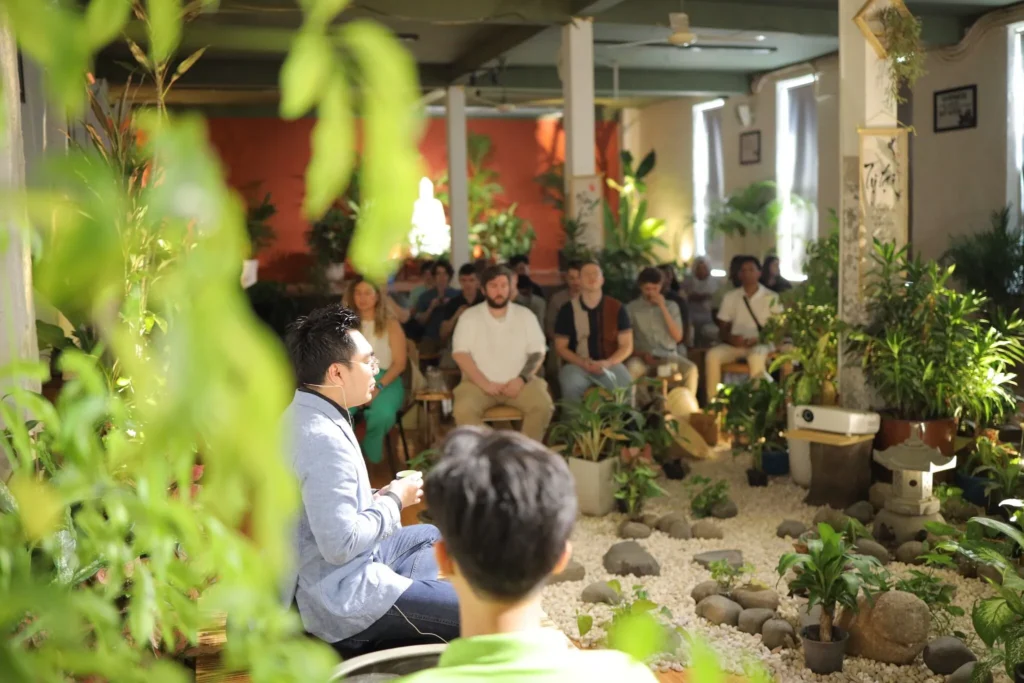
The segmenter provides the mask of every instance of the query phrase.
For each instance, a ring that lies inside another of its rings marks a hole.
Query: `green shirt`
[[[562,634],[550,628],[523,632],[480,636],[452,641],[441,655],[437,668],[421,672],[402,679],[399,683],[467,683],[481,681],[489,683],[656,683],[656,678],[649,668],[618,651],[608,650],[581,651],[571,648]]]

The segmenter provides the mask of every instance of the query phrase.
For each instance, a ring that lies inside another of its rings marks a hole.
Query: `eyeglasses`
[[[375,355],[371,355],[368,360],[363,363],[368,366],[374,375],[378,373],[380,369],[380,364],[379,360]]]

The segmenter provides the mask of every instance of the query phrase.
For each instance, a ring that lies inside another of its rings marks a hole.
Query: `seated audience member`
[[[459,268],[459,276],[460,293],[448,302],[444,315],[444,321],[441,326],[441,340],[447,343],[451,338],[457,323],[463,313],[469,308],[484,301],[484,296],[481,290],[479,278],[476,267],[472,264],[465,264]]]
[[[462,315],[456,328],[452,347],[453,357],[462,372],[462,380],[453,392],[454,402],[453,415],[457,425],[482,425],[485,411],[496,405],[510,405],[523,413],[523,433],[538,441],[542,440],[553,413],[553,404],[545,381],[535,375],[543,362],[546,347],[540,325],[528,308],[510,302],[512,273],[503,267],[492,267],[484,273],[484,287],[486,304],[470,308]]]
[[[774,255],[768,255],[765,259],[762,270],[761,284],[774,292],[779,293],[792,289],[792,284],[780,274],[779,258]]]
[[[722,343],[709,350],[705,359],[706,390],[709,399],[714,397],[721,379],[721,365],[746,358],[751,378],[759,378],[765,374],[767,357],[772,350],[770,346],[760,344],[759,339],[762,328],[772,316],[783,310],[775,293],[760,284],[761,269],[758,260],[752,256],[744,256],[740,262],[739,275],[741,286],[727,293],[718,312]]]
[[[691,323],[688,304],[685,295],[682,291],[675,265],[670,263],[659,265],[658,269],[662,274],[661,293],[665,299],[676,303],[680,311],[682,323],[683,339],[680,343],[688,346],[692,341],[689,337]]]
[[[537,319],[539,325],[543,326],[546,313],[547,303],[543,297],[537,295],[534,291],[535,285],[529,276],[521,276],[512,271],[513,297],[514,302],[529,309]]]
[[[684,342],[684,322],[676,302],[667,299],[662,292],[663,273],[657,268],[647,267],[640,274],[638,280],[641,296],[627,305],[634,338],[633,360],[641,361],[639,371],[630,372],[635,377],[645,375],[662,364],[669,363],[675,364],[683,377],[686,388],[695,396],[698,388],[698,371],[696,365],[688,359]]]
[[[446,647],[436,667],[402,679],[402,683],[447,683],[491,680],[510,683],[655,683],[656,679],[648,667],[615,650],[579,650],[568,647],[563,633],[542,627],[541,592],[549,576],[563,571],[571,556],[570,536],[578,513],[574,483],[564,459],[538,443],[513,432],[465,427],[454,430],[443,444],[443,456],[427,478],[425,488],[430,510],[442,532],[442,540],[435,546],[438,562],[459,595],[463,636]]]
[[[730,261],[727,278],[728,285],[719,288],[712,300],[712,309],[716,311],[720,309],[725,295],[732,290],[741,286],[741,282],[739,276],[739,270],[744,259],[749,257],[746,255],[735,255]]]
[[[528,253],[511,257],[508,262],[508,266],[521,278],[520,291],[524,289],[529,289],[529,293],[543,299],[545,295],[543,289],[530,278],[530,263]]]
[[[296,601],[305,630],[349,656],[375,649],[447,641],[457,637],[459,629],[458,604],[452,584],[439,581],[433,545],[440,538],[436,528],[425,524],[402,529],[401,510],[422,500],[422,479],[413,477],[396,480],[377,492],[370,488],[367,470],[352,429],[350,410],[371,401],[379,368],[371,343],[358,331],[359,320],[354,312],[334,304],[298,319],[289,330],[286,344],[300,385],[284,418],[290,426],[291,457],[300,488],[302,505],[296,528],[296,571],[285,585],[286,605]]]
[[[353,416],[361,412],[365,419],[366,433],[360,443],[363,453],[371,463],[382,462],[384,442],[389,431],[395,426],[397,415],[403,404],[405,396],[402,376],[407,364],[406,338],[398,321],[394,318],[379,288],[360,277],[354,280],[348,289],[343,304],[357,313],[360,320],[358,329],[371,345],[380,368],[376,376],[377,384],[372,393],[371,401],[366,406],[352,409]]]
[[[416,312],[415,318],[419,324],[423,326],[423,332],[419,345],[421,354],[425,356],[434,356],[440,353],[443,347],[441,336],[441,326],[444,322],[447,304],[459,294],[458,290],[448,287],[454,271],[450,263],[441,259],[434,264],[433,271],[434,286],[419,297],[415,308]]]
[[[559,374],[561,393],[564,400],[579,401],[589,387],[598,384],[608,389],[628,387],[633,381],[623,362],[633,354],[633,335],[628,314],[622,303],[615,299],[604,295],[602,289],[604,282],[602,270],[596,262],[590,261],[581,267],[581,294],[564,305],[558,315],[555,332],[555,349],[564,362]]]
[[[408,296],[407,307],[402,325],[408,339],[418,342],[422,338],[423,327],[416,318],[416,312],[419,299],[423,294],[434,288],[434,279],[433,272],[435,261],[424,261],[420,266],[421,282],[413,287]]]
[[[694,261],[691,275],[687,276],[682,283],[682,289],[687,296],[690,318],[694,331],[694,343],[696,347],[701,348],[712,346],[719,337],[719,329],[714,320],[712,309],[712,300],[719,287],[718,282],[712,277],[707,260],[703,257],[697,257]]]
[[[566,286],[552,294],[547,309],[545,317],[545,334],[548,340],[553,342],[555,335],[555,326],[558,315],[562,308],[570,299],[579,295],[580,291],[580,276],[581,262],[574,261],[569,263],[563,275],[563,279]]]

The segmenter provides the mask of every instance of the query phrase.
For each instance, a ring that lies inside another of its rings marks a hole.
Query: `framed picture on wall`
[[[933,104],[934,112],[934,133],[977,128],[977,85],[969,85],[935,92]]]
[[[759,164],[761,161],[761,133],[758,129],[757,131],[751,131],[740,134],[739,154],[740,158],[739,160],[741,165],[748,165]]]

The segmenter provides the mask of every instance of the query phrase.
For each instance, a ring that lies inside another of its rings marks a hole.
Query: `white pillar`
[[[465,104],[465,92],[463,86],[452,86],[447,89],[447,117],[446,121],[449,181],[449,203],[451,235],[451,251],[452,265],[457,269],[470,260],[469,239],[469,226],[467,138],[467,130]]]
[[[565,134],[565,174],[567,206],[571,210],[573,203],[571,195],[573,178],[596,176],[595,101],[594,76],[593,24],[592,18],[576,18],[562,28],[561,76],[563,88],[564,110],[563,123]],[[584,242],[599,247],[603,242],[603,232],[592,225],[583,236]]]
[[[29,243],[24,231],[27,221],[25,216],[8,212],[0,214],[0,367],[4,367],[15,361],[36,360],[38,356],[31,278],[31,265]],[[0,136],[0,192],[17,191],[25,186],[25,163],[16,44],[13,35],[0,19],[0,78],[4,84],[0,102],[4,123]],[[40,391],[38,382],[20,379],[17,384],[29,390]],[[0,457],[0,478],[6,479],[10,471],[6,458]],[[10,380],[0,379],[0,396],[6,394],[11,385]]]
[[[864,0],[839,0],[839,68],[840,206],[839,314],[845,322],[856,324],[866,321],[867,311],[862,294],[867,274],[872,268],[871,253],[874,239],[905,244],[907,239],[907,217],[898,210],[879,209],[862,204],[860,195],[861,173],[864,167],[861,152],[862,130],[890,130],[897,127],[897,104],[887,97],[887,78],[884,62],[853,20],[864,4]],[[842,402],[847,407],[865,409],[872,407],[872,396],[858,362],[849,360],[841,343],[840,354],[840,379]],[[909,158],[903,168],[897,170],[904,183],[909,167]],[[904,191],[903,202],[910,201]],[[878,9],[884,6],[884,1],[877,4]]]

